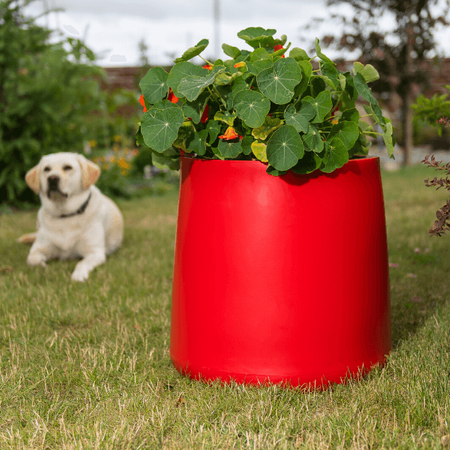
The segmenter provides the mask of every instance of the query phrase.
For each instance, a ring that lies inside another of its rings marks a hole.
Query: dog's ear
[[[97,181],[100,175],[101,171],[100,167],[96,164],[92,162],[87,159],[82,155],[78,154],[77,156],[81,169],[81,177],[82,189],[85,190],[87,189]]]
[[[39,194],[40,186],[40,172],[41,174],[40,164],[38,164],[27,172],[26,177],[25,175],[25,180],[28,186],[37,194]]]

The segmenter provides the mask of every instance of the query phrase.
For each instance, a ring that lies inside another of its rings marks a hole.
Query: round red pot
[[[390,307],[385,215],[379,163],[379,158],[354,159],[331,174],[296,175],[290,172],[280,177],[268,175],[264,164],[257,161],[207,161],[184,157],[182,164],[174,269],[170,352],[173,364],[181,372],[195,379],[232,381],[243,383],[285,383],[293,386],[306,385],[325,386],[330,382],[342,383],[347,376],[356,376],[385,360],[391,348]]]

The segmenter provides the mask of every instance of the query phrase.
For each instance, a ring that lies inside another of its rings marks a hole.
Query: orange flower
[[[242,61],[237,63],[234,66],[234,68],[241,68],[246,66],[245,62]]]
[[[275,45],[274,47],[274,51],[276,51],[280,50],[284,48],[282,45]],[[285,56],[284,54],[280,57],[284,58]]]
[[[169,92],[167,100],[168,100],[173,103],[177,103],[179,99],[180,98],[176,97],[171,88],[169,88]]]
[[[146,112],[147,110],[146,106],[145,105],[144,97],[142,94],[139,99],[140,104],[143,106],[143,112]]]
[[[233,127],[229,126],[226,131],[224,135],[219,136],[219,139],[230,140],[240,138],[242,137],[238,135]]]
[[[210,70],[214,69],[213,68],[210,64],[206,64],[202,67],[209,70]]]

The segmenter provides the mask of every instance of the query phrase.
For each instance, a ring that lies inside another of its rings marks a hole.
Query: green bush
[[[102,89],[101,82],[106,76],[102,69],[94,65],[95,55],[81,40],[69,38],[57,43],[50,43],[51,31],[35,24],[34,19],[25,17],[22,10],[23,5],[16,0],[0,0],[0,201],[13,205],[28,201],[36,202],[37,198],[24,182],[24,173],[36,164],[44,154],[63,151],[82,152],[88,141],[96,142],[96,145],[104,147],[112,146],[115,136],[130,136],[130,142],[134,133],[135,118],[125,118],[116,112],[125,107],[137,111],[138,102],[135,94],[125,90],[109,93]]]

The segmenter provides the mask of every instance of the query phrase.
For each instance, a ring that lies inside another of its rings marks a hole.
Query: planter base
[[[331,174],[316,173],[302,176],[289,173],[281,177],[273,177],[265,173],[265,165],[255,161],[204,161],[183,157],[175,254],[172,307],[171,354],[173,363],[179,371],[197,379],[231,381],[253,384],[266,383],[325,386],[328,382],[341,383],[349,376],[357,376],[376,364],[384,362],[391,348],[389,284],[384,206],[378,157],[353,160]]]

